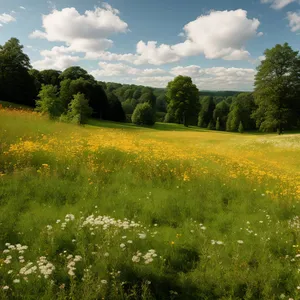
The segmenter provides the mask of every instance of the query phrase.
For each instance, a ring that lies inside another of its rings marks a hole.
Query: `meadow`
[[[300,299],[300,134],[240,134],[202,130],[195,127],[185,128],[181,125],[157,123],[153,128],[137,127],[133,125],[92,120],[85,126],[53,122],[33,111],[1,107],[0,115],[0,299],[250,299]]]

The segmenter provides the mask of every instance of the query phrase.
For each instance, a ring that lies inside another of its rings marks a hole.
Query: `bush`
[[[137,105],[132,115],[132,121],[134,124],[141,125],[154,125],[155,123],[155,113],[153,109],[149,103],[145,102]]]
[[[175,118],[173,114],[168,112],[165,116],[164,121],[166,123],[174,123],[176,122]]]
[[[87,122],[88,118],[92,113],[92,109],[89,106],[88,100],[85,98],[84,94],[78,93],[73,97],[73,99],[69,105],[69,111],[67,114],[67,118],[72,122],[78,124],[84,124]]]
[[[36,110],[42,113],[47,114],[48,114],[50,119],[54,119],[60,116],[63,110],[63,107],[61,102],[57,94],[57,89],[55,86],[51,85],[43,85],[41,90],[39,94],[40,100],[36,100]]]
[[[241,120],[239,124],[238,131],[239,133],[243,133],[244,132],[244,128],[242,123]]]

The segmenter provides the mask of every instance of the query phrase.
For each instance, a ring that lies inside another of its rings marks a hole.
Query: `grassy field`
[[[250,299],[300,299],[300,135],[256,135],[208,131],[171,124],[158,124],[153,128],[142,128],[131,125],[91,120],[89,125],[82,127],[50,121],[34,112],[2,108],[0,116],[0,299]]]

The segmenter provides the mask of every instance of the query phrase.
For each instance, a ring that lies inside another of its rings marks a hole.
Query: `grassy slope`
[[[25,113],[0,111],[0,173],[0,199],[1,203],[0,220],[0,249],[6,249],[5,243],[28,245],[30,250],[24,254],[25,260],[35,262],[38,257],[44,256],[55,265],[56,269],[48,279],[38,279],[35,274],[28,275],[28,283],[22,277],[19,284],[12,281],[19,277],[15,274],[24,265],[11,250],[13,258],[10,264],[2,264],[0,271],[1,280],[11,289],[0,293],[1,299],[24,298],[52,299],[67,296],[74,299],[151,299],[277,299],[281,294],[298,299],[298,262],[291,261],[297,253],[297,248],[293,246],[299,243],[299,232],[289,227],[289,220],[300,214],[299,197],[300,147],[299,136],[281,136],[271,135],[261,136],[211,132],[194,128],[186,129],[176,124],[157,124],[154,129],[136,127],[130,124],[92,121],[89,125],[82,127],[51,122],[32,113]],[[117,219],[127,218],[141,223],[145,228],[115,230],[113,226],[109,230],[97,229],[90,224],[87,229],[80,229],[80,216],[86,217],[91,214],[112,216]],[[76,264],[76,278],[67,274],[68,259],[62,259],[65,250],[69,254],[82,255],[82,260]],[[153,262],[146,265],[144,259],[137,263],[131,261],[138,250],[144,254],[150,249],[155,249],[158,255]],[[62,230],[61,224],[68,213],[75,214],[75,221],[67,222],[66,229]],[[91,276],[81,280],[87,267]],[[116,276],[109,274],[113,270],[122,272]],[[146,239],[140,239],[138,235],[146,233]],[[119,246],[126,243],[125,251]],[[299,193],[293,189],[299,185]],[[8,254],[2,254],[3,262]],[[6,274],[10,269],[15,271],[11,274]],[[47,225],[51,225],[53,229],[47,230]],[[63,220],[56,225],[56,219]]]

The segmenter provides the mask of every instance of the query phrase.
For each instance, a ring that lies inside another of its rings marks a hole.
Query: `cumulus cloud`
[[[156,87],[166,87],[168,82],[174,79],[174,77],[179,75],[190,76],[199,89],[222,90],[252,90],[256,71],[255,69],[245,68],[228,68],[222,67],[202,68],[196,65],[184,66],[180,66],[172,68],[168,71],[159,68],[145,69],[136,68],[122,63],[114,63],[100,62],[99,65],[100,68],[91,72],[94,77],[100,80],[104,78],[111,77],[114,81],[139,84]]]
[[[95,70],[91,71],[91,74],[96,78],[108,77],[125,76],[145,76],[161,74],[165,73],[167,72],[163,70],[158,68],[154,69],[141,69],[133,67],[130,66],[122,63],[115,63],[99,62],[99,65],[100,69]]]
[[[48,69],[52,69],[63,70],[73,65],[81,59],[79,56],[75,56],[71,55],[70,54],[69,48],[62,46],[60,47],[54,47],[50,50],[44,50],[40,51],[41,56],[43,56],[43,59],[33,62],[32,65],[35,68],[39,70]]]
[[[112,46],[113,42],[108,37],[113,34],[121,32],[126,32],[128,29],[128,25],[119,18],[119,11],[113,8],[109,4],[105,3],[101,7],[97,7],[92,11],[86,11],[82,16],[74,7],[66,8],[60,10],[54,9],[49,15],[43,15],[42,20],[44,31],[36,30],[30,34],[30,38],[41,38],[50,41],[64,42],[69,47],[69,51],[84,52],[97,52],[102,51]]]
[[[11,14],[3,13],[4,14],[0,14],[0,25],[2,22],[2,24],[4,23],[5,24],[16,21],[16,20]]]
[[[23,6],[19,6],[20,9],[25,10],[27,9]]]
[[[265,3],[270,3],[272,8],[278,10],[279,10],[283,8],[291,3],[295,2],[297,0],[261,0],[261,3],[267,4]]]
[[[183,29],[185,33],[179,35],[185,37],[185,41],[177,44],[171,45],[164,44],[158,45],[156,41],[138,41],[135,54],[117,54],[113,58],[120,61],[124,60],[129,61],[137,65],[146,64],[160,65],[179,61],[181,58],[203,54],[207,59],[215,59],[220,58],[226,60],[246,60],[250,58],[250,53],[245,49],[245,45],[248,40],[257,36],[262,36],[263,32],[256,32],[260,24],[259,19],[249,19],[245,10],[240,9],[228,11],[211,11],[209,14],[200,16],[195,20],[185,25]],[[105,60],[105,55],[101,54],[101,58]],[[107,57],[113,56],[111,53]]]
[[[289,21],[289,25],[291,29],[292,32],[295,32],[300,30],[300,12],[288,12],[287,15]]]

